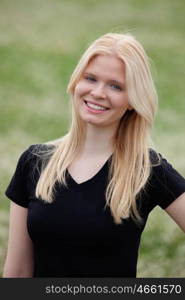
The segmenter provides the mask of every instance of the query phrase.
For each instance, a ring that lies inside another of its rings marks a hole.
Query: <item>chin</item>
[[[97,121],[90,119],[92,118],[83,118],[83,121],[88,124],[95,126],[102,126],[102,124],[98,122],[95,122]]]

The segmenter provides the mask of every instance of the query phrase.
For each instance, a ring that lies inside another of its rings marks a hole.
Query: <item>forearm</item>
[[[4,266],[3,275],[4,278],[32,278],[33,276],[33,264],[31,263],[23,263],[19,264],[11,263],[7,261],[6,261]]]

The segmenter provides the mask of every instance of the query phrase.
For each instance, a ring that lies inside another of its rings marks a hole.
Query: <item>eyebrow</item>
[[[123,86],[121,87],[125,87],[125,83],[119,81],[117,80],[111,79],[107,81]],[[95,74],[87,72],[84,72],[84,75],[87,75],[97,77]]]

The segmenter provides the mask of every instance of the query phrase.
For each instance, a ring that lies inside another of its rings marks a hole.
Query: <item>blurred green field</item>
[[[185,42],[184,38],[185,26],[184,14],[185,10],[185,0],[172,1],[166,0],[114,0],[69,0],[0,0],[0,64],[1,68],[0,77],[0,128],[1,141],[0,153],[1,157],[0,174],[0,275],[2,271],[7,246],[8,226],[8,216],[9,202],[3,194],[15,168],[17,160],[21,152],[31,144],[40,143],[60,137],[66,132],[69,124],[68,99],[65,90],[72,71],[77,61],[90,41],[107,32],[131,32],[142,42],[152,62],[153,73],[159,96],[159,111],[153,132],[153,138],[159,152],[163,154],[175,167],[179,172],[185,175],[185,162],[184,158],[185,144],[184,132],[185,126],[185,103],[184,99],[185,93],[184,79],[185,61]],[[161,209],[156,208],[151,214],[141,242],[138,267],[138,277],[185,277],[185,238],[183,233],[171,219]]]

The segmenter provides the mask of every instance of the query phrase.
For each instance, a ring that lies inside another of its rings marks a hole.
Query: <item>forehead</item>
[[[84,71],[88,73],[95,73],[95,75],[97,75],[101,74],[107,77],[108,76],[112,77],[115,79],[119,77],[120,80],[120,77],[124,78],[125,69],[124,62],[119,58],[113,55],[104,55],[98,54],[100,55],[97,55],[90,60],[87,66]]]

